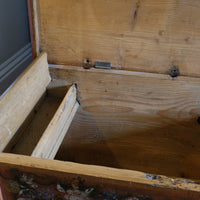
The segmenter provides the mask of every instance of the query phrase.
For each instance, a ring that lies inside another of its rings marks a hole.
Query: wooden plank
[[[32,154],[33,157],[45,158],[54,159],[55,156],[59,148],[68,129],[79,106],[78,102],[76,100],[76,89],[74,85],[73,84],[69,90],[66,95],[58,109],[41,138],[34,150]]]
[[[32,109],[36,104],[45,91],[47,86],[50,81],[50,77],[48,69],[47,57],[46,53],[43,53],[28,67],[16,82],[13,86],[3,97],[0,101],[0,151],[3,151],[6,146],[29,114]]]
[[[65,162],[22,156],[18,156],[10,154],[0,154],[0,175],[4,180],[3,185],[11,191],[15,190],[15,197],[20,197],[20,194],[24,194],[25,198],[30,197],[28,192],[31,187],[31,193],[36,197],[40,195],[45,199],[45,194],[49,197],[52,193],[62,199],[67,199],[68,195],[78,198],[80,194],[85,195],[83,199],[108,199],[108,197],[114,197],[111,199],[122,199],[126,200],[131,199],[141,199],[163,200],[167,199],[176,200],[182,200],[186,199],[195,200],[199,199],[200,184],[193,181],[182,179],[174,179],[162,176],[156,176],[135,171],[123,170],[116,169],[98,166],[83,165],[69,162]],[[20,182],[19,189],[16,191],[17,186]],[[88,193],[92,189],[93,193]],[[14,184],[16,187],[12,188]],[[12,200],[11,198],[7,200]]]
[[[46,0],[38,0],[38,18],[40,45],[40,50],[48,52],[50,64],[62,64],[82,66],[84,58],[89,58],[94,65],[94,61],[106,61],[111,62],[113,68],[134,71],[138,71],[162,73],[168,73],[170,67],[175,65],[179,67],[181,75],[200,76],[199,58],[200,52],[200,14],[199,12],[200,4],[198,0],[184,0],[180,1],[174,0],[150,0],[146,1],[136,0],[100,0],[86,0],[78,1],[70,0],[66,1],[60,0],[49,0],[47,5]]]
[[[200,114],[200,78],[180,77],[173,79],[166,75],[112,70],[104,70],[94,69],[86,70],[81,68],[69,66],[50,67],[50,72],[54,81],[64,85],[75,83],[77,84],[77,98],[81,105],[77,113],[58,153],[57,159],[68,160],[75,162],[110,166],[120,168],[133,169],[141,171],[179,177],[200,178],[199,170],[200,164],[200,147],[199,143],[200,135],[200,126],[198,122]]]
[[[34,119],[35,116],[37,116],[37,113],[40,107],[43,103],[46,96],[46,90],[45,92],[42,96],[29,114],[26,119],[20,127],[12,138],[7,145],[3,152],[9,153],[14,152],[12,151],[16,149],[16,145],[18,148],[18,145],[19,141],[24,140],[24,132],[26,132],[28,128]],[[28,133],[26,133],[26,137],[27,135],[29,138],[28,140],[24,141],[23,145],[26,145],[27,148],[23,152],[22,155],[31,155],[26,152],[29,152],[29,148],[31,148],[30,141],[34,141]],[[25,151],[26,153],[27,154],[23,154]],[[35,134],[38,135],[38,132]],[[41,121],[40,122],[41,124]]]
[[[60,105],[63,99],[53,97],[49,96],[46,96],[44,100],[41,104],[39,108],[35,110],[34,115],[30,121],[30,123],[26,126],[24,130],[20,130],[20,136],[21,136],[11,150],[12,151],[7,151],[8,153],[12,153],[24,155],[31,155],[37,144],[51,121],[53,117]]]

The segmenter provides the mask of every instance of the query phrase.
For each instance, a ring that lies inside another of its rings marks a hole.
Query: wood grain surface
[[[200,114],[200,80],[196,78],[180,77],[173,79],[166,75],[152,74],[148,73],[107,70],[92,69],[88,70],[70,66],[50,67],[50,72],[55,83],[69,85],[73,83],[77,84],[78,99],[80,103],[79,109],[57,156],[58,159],[68,160],[83,163],[103,165],[121,168],[132,169],[154,173],[180,177],[200,178],[199,168],[200,166],[200,124],[198,123]]]
[[[18,191],[22,193],[26,188],[26,195],[28,199],[29,194],[40,194],[40,197],[45,195],[47,196],[51,196],[53,191],[60,191],[62,196],[66,196],[68,191],[64,191],[70,183],[70,197],[76,199],[103,199],[98,196],[94,198],[90,196],[83,198],[79,198],[76,191],[83,190],[80,194],[93,188],[95,193],[93,195],[99,194],[104,194],[104,199],[110,199],[113,193],[113,200],[119,195],[124,197],[119,199],[127,200],[132,199],[147,200],[164,200],[168,199],[173,200],[199,200],[199,195],[200,187],[199,183],[191,180],[179,179],[174,179],[163,176],[159,176],[135,171],[123,170],[91,165],[86,165],[68,162],[64,162],[52,160],[35,158],[31,157],[1,153],[0,156],[0,180],[4,183],[0,186],[5,187],[5,190],[15,192],[15,197],[17,192]],[[10,198],[6,195],[6,200],[13,200],[17,198]],[[22,184],[23,186],[22,190],[18,189]],[[20,184],[18,187],[18,178]],[[41,187],[34,187],[38,185]],[[55,190],[51,189],[55,187]],[[105,197],[106,193],[108,197]]]
[[[35,110],[35,113],[29,123],[30,124],[26,124],[26,128],[20,133],[21,137],[12,149],[11,152],[15,154],[27,155],[31,155],[34,149],[38,143],[49,123],[53,117],[60,104],[62,101],[62,99],[49,96],[46,96],[44,100],[41,104],[37,110]]]
[[[140,0],[83,0],[79,1],[69,0],[47,0],[32,0],[39,5],[34,5],[35,10],[36,36],[37,36],[36,43],[37,45],[39,40],[40,51],[44,51],[48,52],[49,63],[54,64],[62,64],[83,66],[83,58],[87,58],[94,64],[95,61],[104,61],[111,62],[113,68],[134,71],[138,71],[162,73],[169,73],[170,67],[174,66],[178,67],[182,75],[196,76],[200,77],[200,69],[199,65],[200,61],[200,4],[199,0],[183,0],[179,1],[175,0],[150,0],[146,1]]]
[[[7,93],[3,97],[0,101],[0,152],[4,150],[4,149],[20,127],[26,119],[33,108],[37,103],[40,98],[45,92],[46,88],[50,81],[50,77],[48,67],[47,58],[47,54],[43,53],[31,64],[17,80]]]
[[[76,100],[76,87],[73,85],[68,91],[58,108],[56,112],[48,124],[38,143],[36,144],[31,156],[36,157],[43,158],[54,159],[66,133],[68,130],[74,117],[79,106],[78,102]]]

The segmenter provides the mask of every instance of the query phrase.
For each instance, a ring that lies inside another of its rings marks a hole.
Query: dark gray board
[[[26,0],[0,0],[0,95],[11,85],[22,72],[30,63],[32,61],[30,39],[29,25],[27,4]]]

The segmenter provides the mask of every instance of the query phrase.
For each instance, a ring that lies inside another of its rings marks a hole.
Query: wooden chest
[[[198,0],[183,1],[171,0],[30,0],[29,5],[33,46],[34,61],[16,82],[0,101],[0,169],[0,199],[89,199],[158,200],[200,200],[200,194],[200,53],[200,4]]]

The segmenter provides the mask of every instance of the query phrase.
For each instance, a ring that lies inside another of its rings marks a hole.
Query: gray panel
[[[30,38],[28,20],[27,4],[26,0],[0,0],[0,63],[2,63],[6,60],[12,56],[20,49],[30,42]]]
[[[14,55],[4,62],[5,63],[0,64],[0,99],[5,93],[6,89],[13,83],[25,69],[30,63],[32,60],[32,54],[31,43],[29,43],[21,49]]]
[[[0,95],[4,93],[9,86],[14,82],[30,63],[32,61],[32,57],[30,40],[29,23],[28,17],[27,0],[0,0]]]

